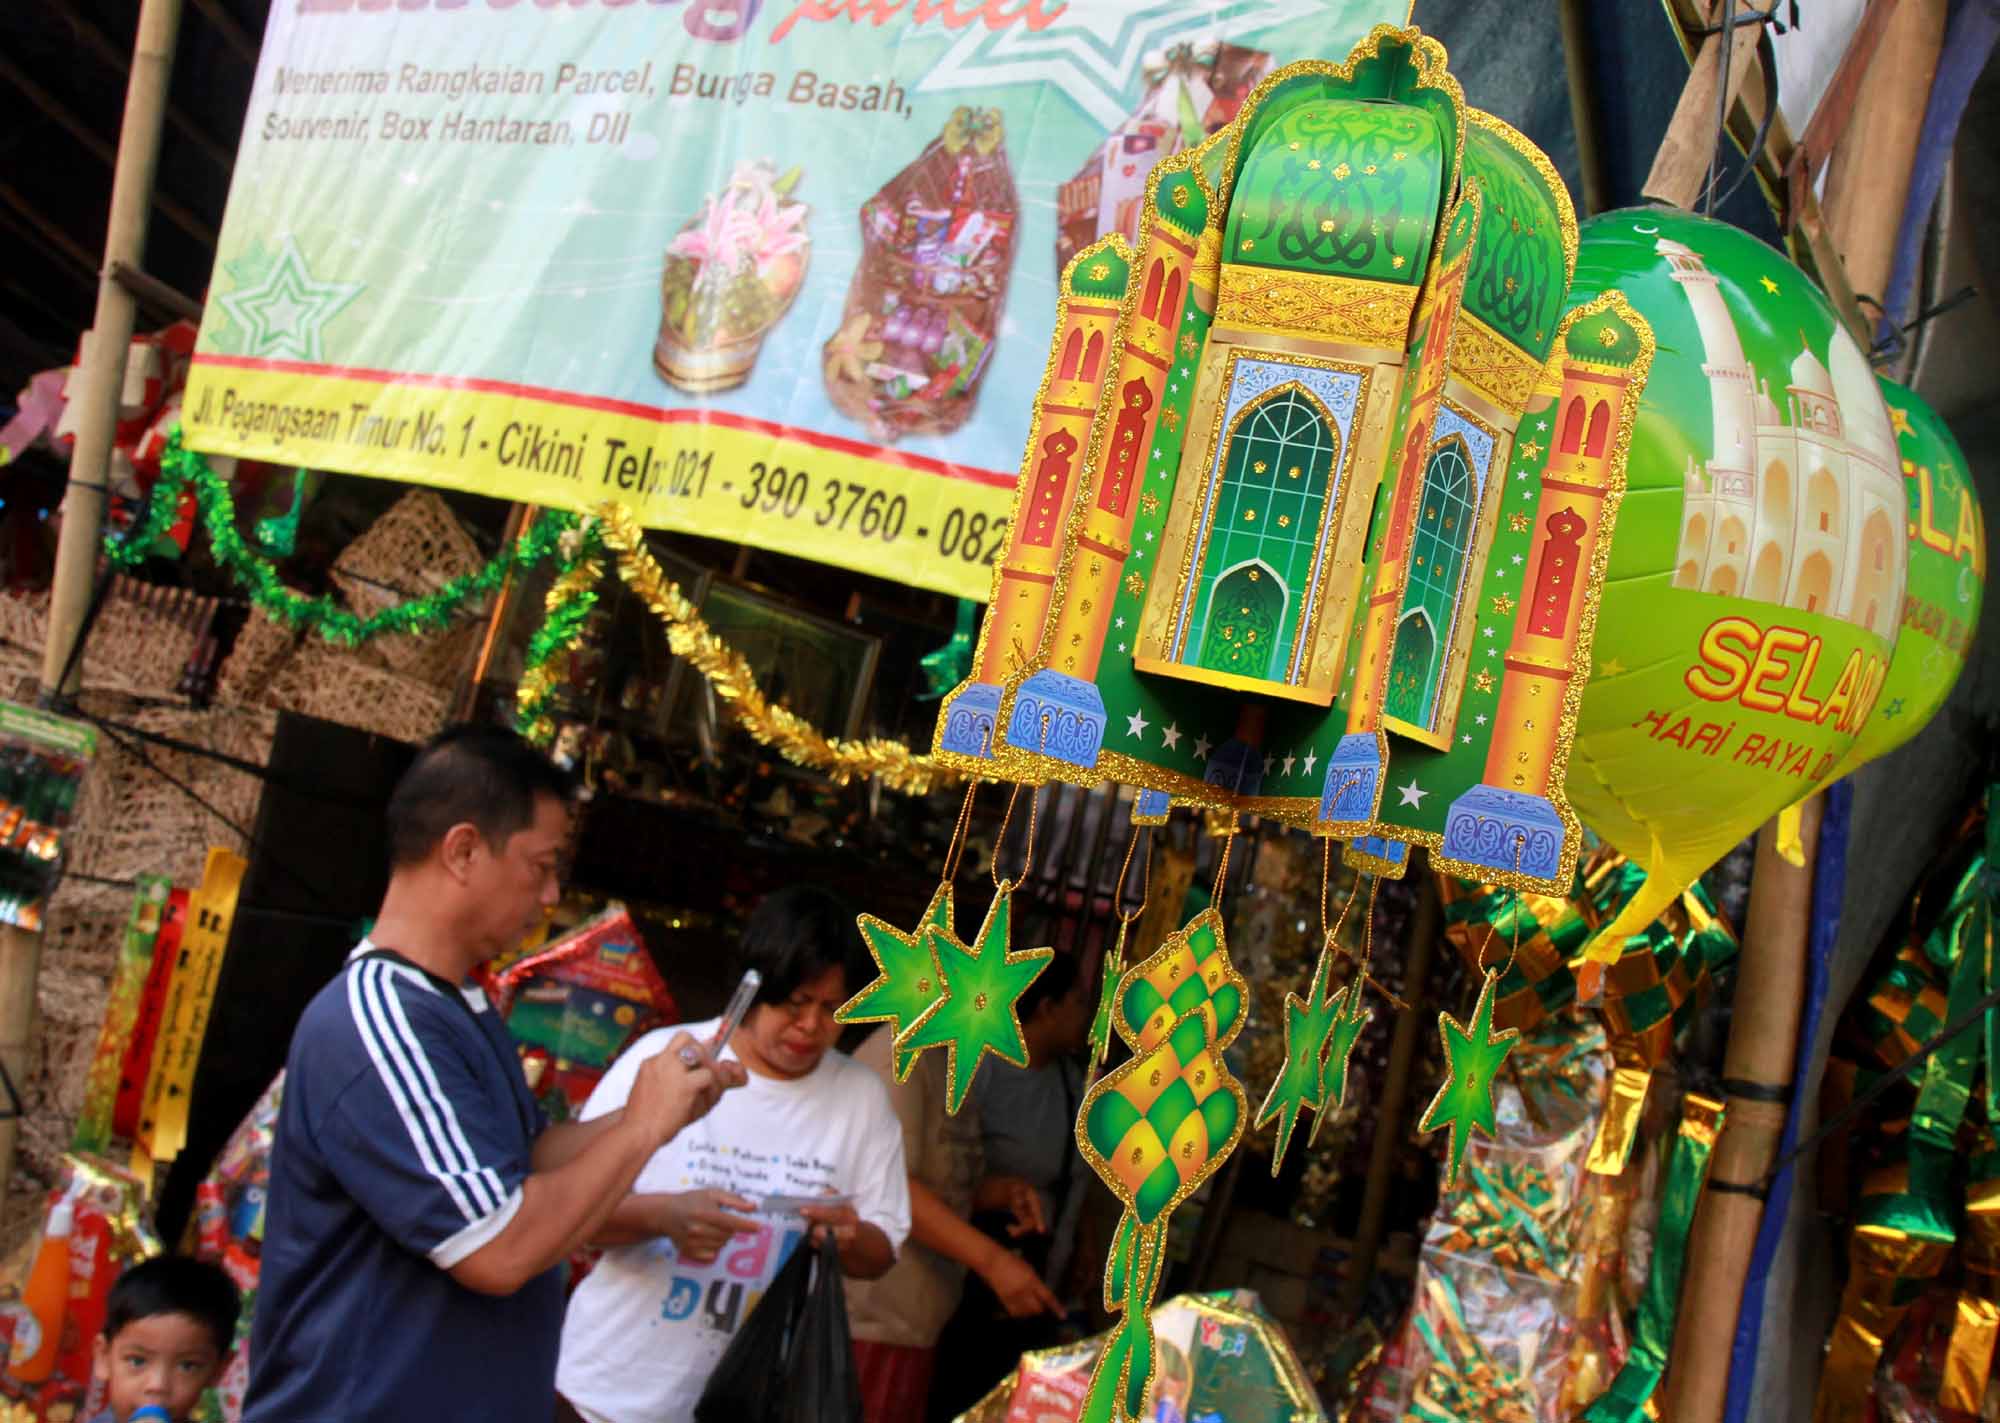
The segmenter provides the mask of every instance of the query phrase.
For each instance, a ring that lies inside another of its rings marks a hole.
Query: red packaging
[[[188,891],[177,888],[171,892],[163,915],[133,1034],[122,1062],[113,1113],[113,1134],[129,1140],[137,1136],[147,1079],[180,946],[188,902]]]

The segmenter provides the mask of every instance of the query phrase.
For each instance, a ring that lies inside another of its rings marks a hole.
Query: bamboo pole
[[[1722,99],[1717,86],[1720,81],[1724,35],[1717,33],[1704,37],[1642,190],[1645,197],[1690,210],[1706,184],[1717,141],[1716,118]],[[1752,28],[1730,35],[1727,84],[1728,103],[1733,106],[1758,58],[1757,32]],[[1712,20],[1720,8],[1711,1],[1709,10]]]
[[[1598,133],[1598,107],[1595,90],[1587,12],[1588,0],[1560,0],[1560,16],[1563,52],[1572,123],[1576,138],[1583,210],[1586,217],[1609,208],[1609,185]]]
[[[1719,1423],[1726,1405],[1731,1359],[1743,1292],[1763,1213],[1761,1183],[1775,1161],[1787,1116],[1806,981],[1815,853],[1824,803],[1817,794],[1801,806],[1799,833],[1805,863],[1795,866],[1779,855],[1776,820],[1760,830],[1724,1069],[1727,1112],[1692,1229],[1667,1374],[1665,1417],[1675,1423]]]
[[[112,185],[104,264],[99,279],[95,316],[76,382],[77,427],[53,581],[42,677],[45,695],[72,692],[77,680],[70,656],[90,603],[108,492],[107,482],[125,361],[134,328],[135,297],[110,274],[114,261],[142,269],[146,232],[180,14],[180,0],[142,0]],[[10,928],[0,931],[0,1058],[18,1088],[25,1083],[36,1001],[40,948],[39,937]],[[17,1119],[0,1120],[0,1198],[10,1179],[20,1124]]]
[[[1429,871],[1427,858],[1421,866],[1413,864],[1407,873],[1421,875],[1419,894],[1411,925],[1404,992],[1411,1006],[1396,1019],[1383,1092],[1377,1109],[1376,1128],[1352,1254],[1342,1286],[1341,1310],[1350,1319],[1359,1311],[1381,1247],[1396,1154],[1408,1137],[1405,1107],[1417,1045],[1424,1031],[1435,1031],[1436,1019],[1426,1020],[1428,975],[1441,926],[1441,902],[1435,876]]]

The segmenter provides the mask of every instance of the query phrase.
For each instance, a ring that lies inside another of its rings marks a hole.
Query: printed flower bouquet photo
[[[662,285],[662,320],[654,355],[655,368],[667,382],[693,395],[737,388],[750,377],[766,336],[787,313],[802,284],[810,251],[807,205],[791,198],[803,174],[797,166],[780,176],[770,160],[739,162],[723,190],[706,198],[698,216],[679,232],[667,249]]]

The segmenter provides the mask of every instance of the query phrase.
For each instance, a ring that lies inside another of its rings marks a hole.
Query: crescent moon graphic
[[[1632,230],[1636,233],[1642,235],[1657,235],[1660,230],[1657,226],[1643,226],[1635,223]]]

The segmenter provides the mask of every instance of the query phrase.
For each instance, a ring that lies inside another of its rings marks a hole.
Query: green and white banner
[[[1152,165],[1222,127],[1271,68],[1304,57],[1339,57],[1375,23],[1407,20],[1408,0],[518,0],[278,0],[272,8],[184,409],[190,443],[210,452],[415,481],[560,507],[626,500],[647,524],[742,541],[970,597],[987,595],[1067,256],[1105,231],[1133,232]]]

